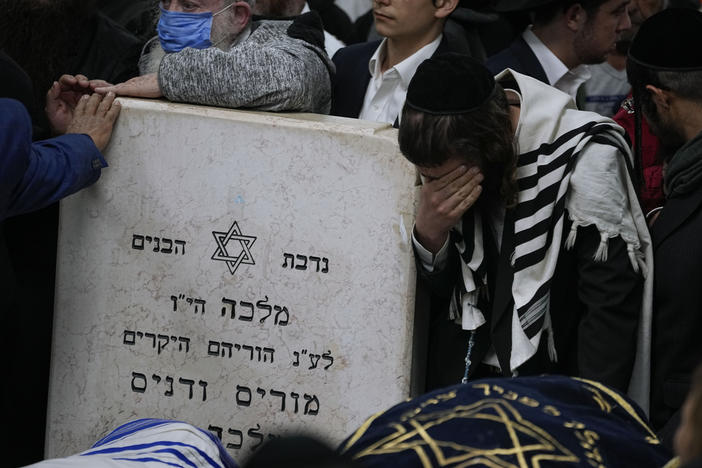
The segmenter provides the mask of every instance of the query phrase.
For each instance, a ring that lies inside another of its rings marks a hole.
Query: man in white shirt
[[[547,83],[568,94],[575,99],[579,88],[591,75],[587,65],[604,62],[608,53],[613,52],[620,35],[631,27],[628,11],[629,0],[506,0],[498,3],[498,9],[505,11],[523,10],[532,11],[533,23],[508,48],[489,58],[486,65],[495,75],[507,67]]]
[[[444,23],[457,6],[459,0],[376,0],[373,5],[376,27],[383,40],[354,45],[340,50],[333,58],[337,70],[333,86],[332,115],[365,119],[393,124],[398,120],[405,98],[409,82],[420,64],[438,52],[447,52],[452,50],[442,34]]]
[[[369,61],[369,68],[371,79],[368,85],[359,117],[361,119],[388,123],[393,124],[398,117],[405,99],[408,85],[418,66],[425,60],[431,57],[437,51],[442,37],[441,33],[431,42],[421,48],[405,59],[388,69],[383,70],[383,56],[387,54],[387,42],[381,44]]]

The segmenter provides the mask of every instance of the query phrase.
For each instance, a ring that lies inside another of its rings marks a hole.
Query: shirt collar
[[[575,67],[567,71],[564,77],[568,77],[574,81],[582,83],[590,79],[592,75],[591,71],[589,66],[585,64],[580,65]]]
[[[419,65],[425,60],[431,57],[437,50],[444,35],[440,34],[436,39],[421,48],[401,62],[397,64],[388,71],[393,69],[397,71],[404,86],[408,86],[409,82],[414,75]],[[380,75],[381,64],[386,52],[387,44],[387,40],[385,37],[369,61],[369,72],[374,79]]]
[[[522,36],[533,52],[544,70],[550,85],[553,85],[569,71],[567,67],[532,31],[532,27],[530,26],[523,32]]]

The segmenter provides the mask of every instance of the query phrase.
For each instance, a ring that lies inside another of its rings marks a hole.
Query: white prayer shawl
[[[519,157],[517,173],[519,188],[515,220],[515,249],[511,256],[511,263],[515,270],[512,291],[514,305],[511,330],[512,346],[510,365],[512,373],[537,352],[543,331],[547,332],[549,354],[552,360],[556,359],[550,320],[550,283],[555,270],[562,241],[564,211],[568,212],[572,227],[566,241],[566,248],[572,248],[576,240],[578,227],[595,225],[602,236],[600,246],[593,254],[594,261],[607,261],[608,239],[620,236],[627,245],[632,268],[644,275],[645,281],[635,364],[628,394],[647,412],[649,399],[651,316],[653,273],[651,239],[621,152],[631,161],[631,153],[622,135],[624,131],[610,119],[591,112],[578,111],[570,96],[532,78],[507,69],[496,76],[497,82],[512,78],[517,82],[521,99],[521,111],[515,141],[515,149]],[[483,229],[481,216],[475,216],[454,227],[456,244],[461,259],[463,283],[453,294],[450,314],[467,330],[475,330],[486,321],[478,306],[478,296],[485,293],[486,278],[483,263]],[[472,245],[465,245],[462,229],[471,229]]]

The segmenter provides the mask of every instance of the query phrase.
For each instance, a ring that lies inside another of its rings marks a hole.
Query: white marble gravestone
[[[243,457],[269,437],[300,429],[322,435],[337,444],[368,416],[410,396],[415,278],[410,236],[416,197],[414,169],[397,150],[396,131],[384,125],[312,115],[257,113],[138,100],[125,100],[106,158],[110,165],[96,184],[62,202],[46,455],[53,457],[84,451],[109,431],[132,419],[148,417],[183,420],[219,434],[235,458]]]

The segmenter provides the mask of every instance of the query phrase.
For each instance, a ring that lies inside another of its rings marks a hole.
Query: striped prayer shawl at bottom
[[[217,437],[213,434],[183,422],[155,419],[141,419],[124,424],[97,442],[91,449],[70,457],[47,460],[30,466],[34,468],[115,468],[148,467],[218,468],[237,468],[237,464],[226,451]]]

